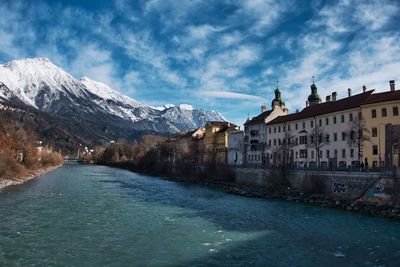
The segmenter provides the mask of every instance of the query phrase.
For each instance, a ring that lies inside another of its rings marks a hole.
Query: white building
[[[241,166],[243,163],[243,141],[244,135],[243,131],[233,131],[228,133],[228,153],[227,157],[228,165],[235,166]]]
[[[308,98],[307,105],[301,112],[279,117],[269,122],[266,127],[268,137],[267,142],[267,159],[269,163],[273,165],[288,164],[300,167],[314,167],[318,165],[318,154],[321,167],[338,167],[345,168],[349,166],[358,164],[358,148],[349,146],[348,139],[349,128],[351,124],[361,113],[361,106],[368,98],[372,94],[373,90],[368,91],[352,96],[350,88],[348,92],[348,97],[338,100],[336,92],[331,95],[326,97],[326,102],[321,103],[321,99],[318,95],[316,86],[313,82],[311,86],[311,94]],[[316,141],[316,135],[321,135],[320,141]],[[322,146],[318,149],[315,144]]]
[[[244,164],[252,166],[266,166],[267,163],[266,158],[266,149],[267,139],[266,124],[274,119],[279,116],[288,115],[288,110],[285,105],[281,98],[281,92],[278,87],[275,90],[275,97],[271,104],[272,110],[266,110],[266,106],[261,106],[261,112],[258,116],[254,117],[250,120],[248,119],[244,124]]]

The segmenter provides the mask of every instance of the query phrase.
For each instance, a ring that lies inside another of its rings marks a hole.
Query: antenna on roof
[[[312,79],[314,85],[315,83],[315,76],[312,76]]]
[[[279,80],[276,80],[276,88],[278,89],[279,84]]]

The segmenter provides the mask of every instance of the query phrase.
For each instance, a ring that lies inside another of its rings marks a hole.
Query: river
[[[0,266],[220,266],[400,266],[400,223],[386,219],[369,217],[344,211],[324,208],[297,203],[249,198],[227,194],[214,189],[163,180],[109,167],[88,165],[84,166],[66,166],[35,180],[0,193]]]

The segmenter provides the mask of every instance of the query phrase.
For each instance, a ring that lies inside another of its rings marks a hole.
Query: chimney
[[[394,92],[395,90],[395,80],[391,80],[389,81],[390,87],[390,91]]]
[[[367,89],[366,85],[363,85],[363,92],[364,94],[367,90]]]
[[[332,101],[336,101],[337,99],[337,92],[335,91],[336,92],[332,92]]]
[[[306,103],[306,107],[310,106],[309,105],[309,101],[307,99]]]
[[[348,97],[351,97],[352,93],[352,92],[351,88],[348,88]]]
[[[266,106],[264,105],[261,106],[261,111],[262,113],[266,111]]]
[[[326,102],[330,102],[331,100],[331,96],[329,95],[327,96],[326,97]]]

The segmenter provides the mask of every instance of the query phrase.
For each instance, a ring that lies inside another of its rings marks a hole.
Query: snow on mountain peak
[[[93,114],[101,120],[101,114],[107,114],[118,117],[135,124],[138,130],[149,130],[159,132],[168,132],[185,131],[203,126],[207,121],[218,120],[225,120],[219,112],[205,111],[187,104],[181,104],[177,106],[168,103],[162,107],[150,107],[118,92],[106,84],[92,80],[85,76],[78,80],[46,58],[28,58],[13,61],[0,65],[0,83],[5,85],[0,87],[0,96],[7,99],[17,98],[27,104],[43,111],[50,112],[63,116],[79,113],[86,114]]]
[[[194,108],[194,107],[188,104],[182,104],[178,106],[180,107],[179,108],[182,110],[190,111],[195,109]]]
[[[84,84],[86,86],[87,90],[96,95],[104,99],[117,101],[131,105],[133,107],[139,107],[143,106],[142,104],[131,98],[127,96],[123,95],[118,92],[114,90],[106,84],[101,82],[95,81],[85,76],[83,76],[80,80],[80,82]]]

